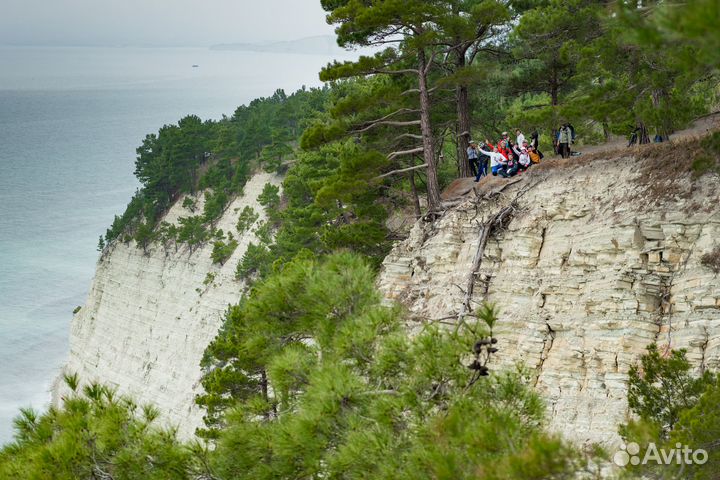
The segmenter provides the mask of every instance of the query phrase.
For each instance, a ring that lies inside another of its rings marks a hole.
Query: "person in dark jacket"
[[[477,142],[471,140],[467,149],[467,153],[468,159],[473,176],[477,176],[479,167],[479,155]]]
[[[537,130],[534,130],[531,135],[531,138],[530,145],[539,157],[540,159],[544,159],[544,155],[539,149],[539,134]]]

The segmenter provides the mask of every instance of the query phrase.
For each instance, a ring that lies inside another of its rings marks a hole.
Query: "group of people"
[[[490,173],[494,176],[500,176],[507,178],[520,174],[534,164],[539,163],[544,156],[538,149],[538,131],[533,132],[529,142],[519,128],[515,130],[516,136],[514,143],[507,132],[503,132],[500,140],[493,144],[487,139],[479,144],[471,139],[467,152],[471,168],[476,182]],[[488,162],[490,167],[488,171]]]

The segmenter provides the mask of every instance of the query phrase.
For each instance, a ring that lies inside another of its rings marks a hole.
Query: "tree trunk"
[[[439,189],[439,185],[435,155],[435,148],[433,134],[431,124],[431,107],[427,82],[427,59],[424,49],[420,49],[418,56],[418,61],[419,70],[418,74],[420,97],[420,116],[424,150],[423,155],[424,160],[427,165],[427,191],[428,209],[430,213],[438,213],[441,209],[441,201]]]
[[[553,72],[553,76],[550,83],[550,87],[551,105],[555,108],[559,103],[559,85],[557,79],[557,72]]]
[[[260,373],[261,378],[260,383],[261,391],[263,399],[268,403],[270,403],[269,394],[269,384],[267,374],[263,368]],[[265,419],[268,420],[271,418],[271,412],[266,412],[264,415]],[[277,411],[275,406],[273,405],[272,409],[272,413],[276,415]]]
[[[472,176],[472,170],[468,158],[467,151],[469,144],[471,127],[468,88],[464,85],[458,85],[456,88],[456,95],[458,122],[458,140],[457,138],[459,171],[460,177],[468,177]]]
[[[467,85],[457,84],[456,89],[457,131],[456,134],[458,173],[461,178],[473,176],[467,153],[471,132],[470,109],[468,89]],[[454,39],[457,46],[454,50],[455,58],[455,72],[459,71],[466,66],[466,55],[469,45],[463,46],[462,38],[458,35]],[[460,7],[459,2],[452,2],[452,12],[454,16],[460,16]]]
[[[408,174],[411,190],[413,197],[413,203],[415,214],[416,219],[421,218],[422,214],[419,198],[415,181],[415,172],[411,170]]]

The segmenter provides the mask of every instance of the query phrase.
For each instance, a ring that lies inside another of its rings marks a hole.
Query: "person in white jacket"
[[[522,144],[527,141],[524,135],[521,131],[520,129],[516,129],[515,134],[516,132],[516,141],[517,139],[516,145],[520,147],[524,145]]]
[[[499,152],[497,147],[492,147],[492,151],[488,151],[483,149],[484,148],[479,148],[479,152],[489,157],[491,162],[491,171],[494,177],[503,171],[507,164],[508,160]],[[475,180],[476,182],[480,180],[480,176],[478,175]],[[486,139],[486,145],[490,144]]]
[[[513,149],[519,158],[519,170],[526,170],[532,163],[528,150],[524,147],[519,149],[517,146],[513,146]]]

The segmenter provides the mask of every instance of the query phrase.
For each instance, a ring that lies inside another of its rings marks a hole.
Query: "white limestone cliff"
[[[412,318],[410,328],[418,328],[425,322],[452,317],[459,311],[478,242],[479,226],[524,191],[510,223],[490,236],[476,280],[472,306],[489,299],[503,309],[497,331],[500,353],[495,369],[521,361],[534,372],[536,386],[546,400],[551,428],[579,444],[617,444],[617,426],[628,419],[627,396],[628,371],[650,343],[657,342],[663,348],[685,348],[696,369],[720,368],[720,280],[699,259],[720,243],[720,211],[717,174],[692,181],[690,177],[672,178],[671,194],[643,192],[643,162],[625,157],[607,160],[566,162],[556,168],[535,168],[511,186],[494,177],[483,182],[479,193],[498,192],[492,198],[479,199],[471,193],[434,222],[416,222],[407,239],[398,243],[386,259],[377,284],[388,299],[404,303]],[[177,251],[154,245],[145,253],[133,244],[115,243],[100,260],[89,297],[72,322],[69,357],[64,372],[77,372],[83,381],[102,380],[141,401],[157,404],[167,422],[178,426],[182,438],[189,438],[203,418],[193,399],[201,392],[199,363],[206,347],[217,333],[228,305],[239,302],[243,285],[234,278],[235,268],[254,236],[251,231],[239,238],[240,245],[223,267],[212,263],[210,243],[190,253],[186,245]],[[280,184],[279,177],[259,173],[246,184],[244,196],[233,200],[216,227],[233,232],[240,210],[249,205],[262,214],[257,198],[266,183]],[[170,223],[190,214],[179,200],[164,219]],[[55,403],[67,391],[59,380],[53,389]]]
[[[418,328],[425,322],[451,317],[459,312],[478,243],[479,226],[526,189],[509,224],[489,238],[475,283],[472,306],[486,300],[497,303],[502,312],[496,333],[500,348],[498,368],[520,361],[534,371],[536,386],[546,400],[551,428],[579,444],[599,443],[609,446],[618,443],[617,426],[628,419],[627,396],[628,370],[654,341],[663,348],[688,348],[688,357],[698,369],[720,367],[720,283],[718,276],[700,262],[701,256],[720,244],[720,216],[717,175],[708,175],[693,183],[690,177],[669,178],[678,194],[653,197],[637,181],[646,172],[634,158],[565,163],[563,168],[536,169],[489,200],[470,195],[434,223],[417,222],[408,239],[397,244],[385,261],[378,283],[387,298],[404,303],[412,317],[411,328]],[[499,190],[505,180],[488,178],[478,191]]]
[[[243,195],[233,200],[215,226],[236,236],[240,244],[231,257],[221,266],[211,261],[212,241],[192,251],[185,244],[177,250],[152,244],[145,253],[133,243],[113,243],[98,262],[96,274],[87,301],[72,320],[70,336],[70,354],[62,372],[77,373],[82,382],[100,381],[117,388],[119,393],[132,395],[139,403],[152,403],[160,408],[166,424],[178,426],[181,437],[190,438],[196,427],[202,426],[202,411],[195,405],[194,397],[203,390],[199,382],[201,374],[200,363],[204,350],[217,333],[229,305],[238,303],[244,285],[235,278],[236,266],[255,237],[251,229],[239,237],[236,228],[239,213],[247,206],[252,207],[264,221],[264,210],[256,200],[266,183],[281,184],[281,178],[263,172],[252,177],[245,186]],[[194,214],[184,208],[182,197],[169,211],[163,220],[177,224],[177,218]],[[53,388],[53,401],[56,405],[68,389],[59,377]],[[203,195],[197,198],[197,207],[202,211]]]

